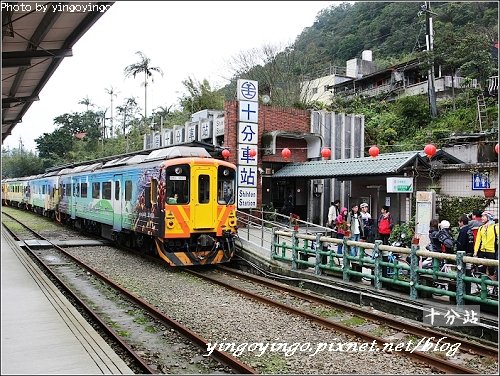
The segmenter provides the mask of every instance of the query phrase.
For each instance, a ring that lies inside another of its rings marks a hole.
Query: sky
[[[113,100],[114,114],[116,117],[116,106],[122,104],[125,98],[134,96],[140,107],[144,109],[144,89],[140,76],[128,78],[124,76],[124,67],[140,61],[136,51],[142,51],[151,61],[151,66],[160,67],[164,75],[154,74],[154,82],[148,85],[147,100],[148,116],[155,107],[178,105],[178,99],[185,91],[182,81],[190,77],[198,81],[208,80],[212,88],[222,88],[232,74],[228,62],[240,53],[270,45],[284,47],[292,43],[304,28],[311,26],[320,10],[342,3],[332,1],[116,1],[73,47],[73,56],[64,59],[39,95],[40,100],[33,103],[21,121],[4,141],[3,146],[11,149],[19,147],[21,137],[24,150],[36,150],[35,138],[54,131],[53,119],[61,114],[86,111],[86,106],[77,103],[87,97],[97,106],[93,109],[108,109],[106,116],[110,116],[111,99],[106,89],[113,88],[117,95]]]

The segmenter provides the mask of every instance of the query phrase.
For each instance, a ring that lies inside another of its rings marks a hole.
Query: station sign
[[[414,189],[413,186],[413,178],[401,177],[388,177],[387,180],[387,193],[412,193]]]
[[[245,188],[240,187],[238,188],[237,207],[239,209],[247,209],[256,208],[257,206],[257,188]]]

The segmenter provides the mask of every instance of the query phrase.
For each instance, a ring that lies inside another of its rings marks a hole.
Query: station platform
[[[94,374],[135,374],[43,273],[2,227],[1,246],[1,374]]]

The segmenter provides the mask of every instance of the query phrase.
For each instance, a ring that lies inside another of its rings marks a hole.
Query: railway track
[[[122,348],[138,367],[141,373],[153,374],[158,372],[157,367],[151,367],[143,356],[136,351],[108,324],[87,304],[66,284],[58,273],[54,272],[45,259],[60,259],[53,254],[55,250],[69,260],[85,270],[88,274],[96,277],[106,285],[111,287],[121,296],[131,303],[145,312],[163,326],[174,330],[197,347],[201,351],[206,352],[208,340],[163,313],[147,302],[123,288],[118,284],[72,255],[61,247],[53,243],[12,216],[4,212],[2,213],[9,221],[3,220],[8,232],[19,241],[35,238],[51,244],[51,248],[35,251],[26,245],[22,246],[30,255],[59,286],[87,313],[112,340]],[[214,349],[209,356],[221,364],[232,373],[245,374],[256,374],[255,370],[240,361],[236,358],[225,352]],[[15,222],[16,231],[9,229],[8,221]],[[68,264],[65,260],[62,264]],[[61,265],[61,261],[56,264]]]
[[[252,284],[257,283],[287,295],[286,300],[291,296],[300,299],[321,304],[327,307],[333,307],[337,309],[347,310],[374,323],[379,323],[417,337],[429,338],[435,343],[441,338],[445,337],[450,346],[459,346],[461,352],[465,354],[473,353],[479,356],[485,356],[496,359],[498,355],[498,349],[482,344],[467,342],[467,339],[450,336],[421,326],[411,325],[392,318],[356,308],[345,304],[335,303],[328,299],[305,292],[270,280],[222,266],[216,266],[215,269],[221,272],[229,274]],[[210,271],[199,271],[187,270],[187,272],[242,294],[252,299],[277,307],[353,337],[360,338],[367,342],[374,343],[382,350],[390,340],[385,339],[347,325],[325,318],[306,310],[296,308],[291,305],[282,303],[275,298],[264,296],[261,291],[256,293],[249,290],[254,289],[255,285],[240,286],[234,281],[227,281],[226,277]],[[417,361],[427,364],[445,373],[460,374],[472,374],[481,373],[477,370],[469,368],[455,362],[444,359],[437,356],[432,356],[422,351],[394,351]]]
[[[266,298],[262,292],[251,295],[244,290],[252,290],[245,287],[237,287],[236,281],[226,282],[216,276],[224,274],[235,276],[241,280],[247,280],[246,284],[266,286],[271,290],[278,291],[281,295],[285,289],[286,300],[292,297],[310,303],[320,304],[332,308],[332,300],[323,298],[296,288],[285,286],[261,277],[240,272],[224,267],[217,267],[215,275],[209,276],[207,271],[200,272],[187,271],[193,275],[233,290],[252,299],[271,305],[290,312],[294,315],[299,315],[319,324],[334,329],[351,337],[358,338],[381,345],[387,341],[382,338],[342,324],[332,322],[331,317],[327,319],[311,311],[297,310],[303,313],[296,312],[287,304],[279,303],[283,298]],[[389,317],[377,315],[371,312],[359,310],[349,305],[339,305],[334,309],[342,309],[369,320],[377,321],[400,331],[417,336],[423,336],[429,338],[433,336],[443,336],[443,333],[417,328],[409,328],[406,323],[402,323]],[[447,373],[482,373],[477,369],[473,369],[422,353],[415,351],[413,356],[403,353],[419,363],[430,365],[436,370]],[[450,343],[460,343],[460,350],[487,357],[497,356],[496,349],[476,343],[469,343],[461,338],[456,338],[446,335],[447,339],[450,338]],[[153,260],[164,267],[166,266],[158,260]],[[205,350],[207,341],[203,341]]]
[[[490,357],[498,359],[498,348],[488,344],[478,343],[468,338],[455,336],[451,334],[438,331],[419,325],[413,325],[408,322],[404,322],[400,319],[374,312],[327,298],[310,292],[306,292],[300,289],[281,284],[269,279],[236,270],[225,266],[220,265],[215,267],[223,272],[272,288],[276,290],[285,291],[289,294],[299,298],[351,312],[355,315],[369,320],[383,323],[387,326],[419,337],[434,338],[446,335],[448,342],[452,344],[460,343],[460,347],[462,351]]]

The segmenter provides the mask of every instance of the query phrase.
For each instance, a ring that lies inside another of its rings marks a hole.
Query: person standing
[[[437,240],[439,241],[440,247],[440,251],[446,253],[451,254],[453,253],[454,243],[453,237],[451,236],[450,229],[450,222],[446,220],[442,220],[439,225],[440,229],[437,234]]]
[[[481,218],[482,224],[478,230],[474,246],[474,257],[478,257],[488,259],[497,259],[498,237],[498,224],[495,224],[493,215],[489,212],[483,212]],[[487,273],[490,278],[494,280],[496,279],[495,267],[491,266],[487,266]]]
[[[332,202],[331,203],[328,212],[328,219],[327,226],[333,229],[334,229],[336,220],[338,216],[340,213],[340,200],[336,200]]]
[[[345,234],[349,227],[347,221],[347,208],[343,207],[340,211],[340,213],[337,217],[336,221],[337,231],[337,238],[339,239],[343,239],[345,235]],[[337,252],[338,254],[342,254],[343,250],[343,243],[339,243],[341,244],[338,244],[338,248]]]
[[[392,216],[389,211],[389,206],[385,205],[381,209],[381,213],[378,219],[378,232],[381,240],[384,245],[388,245],[390,236],[394,225],[393,221]]]
[[[474,243],[477,237],[477,233],[479,228],[482,224],[481,218],[482,214],[482,210],[474,210],[472,213],[471,221],[470,219],[469,224],[472,229],[474,238]]]
[[[359,212],[359,208],[357,204],[353,204],[347,217],[347,221],[351,235],[350,240],[359,241],[362,236],[364,239],[363,224],[361,215]],[[350,255],[356,258],[358,251],[358,247],[354,246],[350,246]]]
[[[458,221],[459,227],[459,232],[455,243],[456,247],[456,251],[464,251],[466,256],[473,256],[474,252],[474,237],[472,232],[472,228],[469,224],[469,218],[465,215],[461,215]]]
[[[465,252],[465,256],[473,256],[474,252],[474,237],[471,226],[469,224],[469,218],[465,215],[461,215],[458,221],[459,225],[459,232],[456,241],[456,251],[459,252],[460,251]],[[471,282],[465,282],[465,293],[469,296],[471,293]],[[466,262],[465,275],[471,277],[471,264]]]
[[[363,223],[363,232],[364,236],[363,240],[364,240],[368,242],[372,242],[372,230],[373,220],[370,213],[368,211],[368,204],[366,203],[361,203],[360,206],[361,212],[361,216]]]

